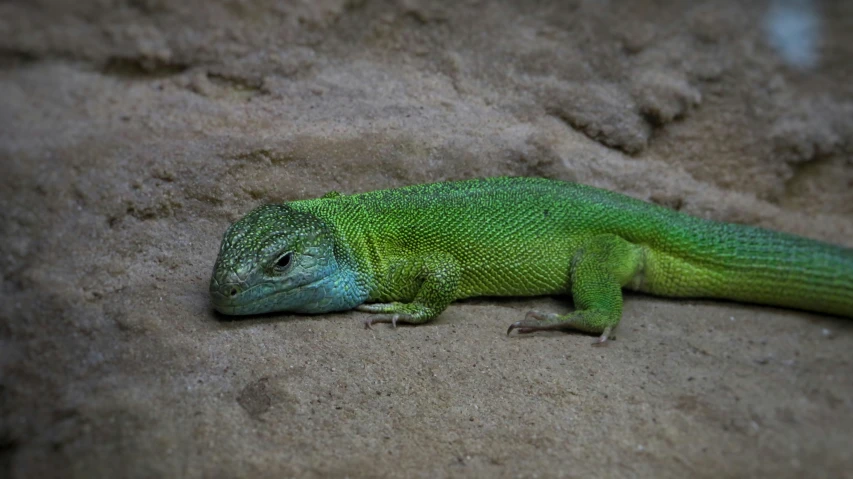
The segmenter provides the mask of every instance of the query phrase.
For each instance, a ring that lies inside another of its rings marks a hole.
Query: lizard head
[[[287,205],[265,205],[254,210],[230,226],[224,235],[214,268],[209,289],[215,309],[224,314],[255,314],[276,311],[307,312],[323,312],[324,301],[328,303],[326,283],[339,270],[334,251],[334,236],[328,226],[314,214],[298,211]]]

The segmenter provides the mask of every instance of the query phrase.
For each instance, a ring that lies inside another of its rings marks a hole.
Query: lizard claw
[[[519,334],[525,334],[535,331],[529,327],[524,327],[524,321],[518,321],[511,324],[508,328],[506,333],[508,337],[512,331],[516,329]]]
[[[527,334],[542,329],[538,322],[549,317],[549,313],[544,313],[532,310],[526,313],[524,320],[516,321],[510,325],[507,331],[508,336],[514,329],[520,334]]]
[[[608,326],[605,329],[597,340],[592,343],[592,346],[598,347],[602,347],[607,346],[607,342],[610,336],[611,330],[612,328]]]

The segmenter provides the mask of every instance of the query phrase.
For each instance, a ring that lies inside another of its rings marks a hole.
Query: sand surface
[[[843,319],[760,306],[628,295],[616,342],[594,349],[590,335],[555,333],[505,337],[505,328],[531,308],[569,312],[568,298],[484,298],[455,303],[437,321],[418,327],[362,329],[363,312],[308,316],[277,314],[232,321],[213,313],[206,288],[221,237],[227,225],[259,204],[450,179],[504,175],[541,176],[589,183],[704,217],[774,228],[853,247],[853,3],[840,1],[712,2],[610,1],[498,2],[374,1],[0,1],[0,451],[0,477],[853,477],[853,323]]]

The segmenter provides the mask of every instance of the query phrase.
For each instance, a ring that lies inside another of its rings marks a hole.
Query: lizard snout
[[[211,279],[209,291],[214,307],[220,312],[228,314],[232,308],[234,302],[238,297],[246,288],[242,281],[235,281],[231,278],[217,278],[215,274]]]

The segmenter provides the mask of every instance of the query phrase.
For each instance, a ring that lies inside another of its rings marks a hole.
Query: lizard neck
[[[307,302],[299,312],[314,313],[351,309],[366,301],[375,287],[373,260],[377,254],[371,243],[368,232],[369,217],[360,205],[343,196],[335,196],[318,199],[298,201],[291,204],[294,208],[310,212],[325,222],[332,232],[335,271],[312,286],[315,296],[312,301]]]

